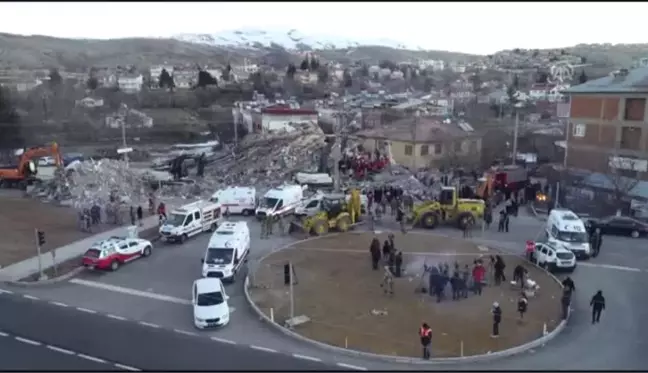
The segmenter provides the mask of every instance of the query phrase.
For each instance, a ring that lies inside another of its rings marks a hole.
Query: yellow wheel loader
[[[484,216],[485,204],[483,200],[477,199],[465,199],[457,198],[457,189],[454,187],[443,187],[438,201],[426,201],[415,206],[409,220],[415,226],[419,226],[426,229],[434,229],[440,224],[452,224],[463,230],[466,226],[474,226]]]
[[[360,217],[360,195],[358,191],[354,190],[348,200],[344,194],[328,194],[323,196],[320,210],[313,214],[302,217],[291,224],[290,232],[300,231],[319,236],[324,235],[331,231],[345,232],[350,230],[355,223],[357,223]]]

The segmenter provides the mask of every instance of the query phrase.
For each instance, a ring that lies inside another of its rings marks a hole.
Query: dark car
[[[588,230],[600,229],[602,234],[607,235],[611,235],[630,236],[635,238],[648,235],[648,224],[630,217],[620,216],[612,216],[601,219],[592,219],[587,221]]]

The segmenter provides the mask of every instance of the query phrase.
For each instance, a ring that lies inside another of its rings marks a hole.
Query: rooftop
[[[589,81],[583,84],[573,86],[563,91],[564,93],[571,94],[604,93],[648,93],[648,67],[635,68],[637,69],[628,70],[622,69],[616,74]]]
[[[416,126],[415,143],[435,143],[460,138],[475,137],[480,135],[476,133],[464,131],[457,124],[446,124],[436,120],[428,118],[418,118],[418,123]],[[362,131],[357,134],[359,137],[379,139],[386,139],[394,141],[405,141],[410,142],[413,140],[412,127],[414,118],[405,118],[392,123],[388,126]]]

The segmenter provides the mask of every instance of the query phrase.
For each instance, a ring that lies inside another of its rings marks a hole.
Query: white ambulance
[[[163,241],[172,242],[178,242],[182,243],[188,238],[203,232],[210,231],[215,231],[222,220],[221,211],[221,205],[217,203],[200,200],[171,211],[164,223],[159,229],[160,236]]]
[[[230,214],[241,214],[245,216],[254,214],[256,206],[256,189],[252,187],[238,187],[230,187],[216,191],[211,197],[209,201],[220,204],[224,213],[227,209]]]
[[[257,219],[263,219],[266,215],[277,216],[281,215],[284,216],[294,213],[295,209],[301,205],[303,197],[303,192],[305,187],[298,185],[286,185],[271,189],[263,196],[255,212]]]
[[[247,222],[243,221],[235,222],[226,221],[212,234],[203,258],[201,259],[202,265],[202,276],[218,278],[225,282],[234,282],[237,273],[244,263],[246,258],[249,253],[251,241],[249,228]]]
[[[562,247],[570,251],[579,259],[586,259],[590,257],[591,251],[588,238],[588,235],[583,222],[575,213],[570,210],[562,208],[556,208],[551,210],[545,228],[545,234],[547,241],[555,247]]]

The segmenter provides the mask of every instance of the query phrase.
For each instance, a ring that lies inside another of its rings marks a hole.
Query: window
[[[621,129],[620,149],[637,150],[641,150],[641,140],[642,132],[640,127],[623,126]]]
[[[131,242],[127,245],[130,247],[134,247],[138,246],[138,243],[136,242]]]
[[[434,147],[434,153],[438,155],[442,153],[442,145],[440,144],[435,144]]]
[[[428,155],[429,153],[429,146],[427,145],[421,145],[420,154],[422,156]]]
[[[199,213],[198,211],[194,213],[194,218],[195,220],[199,220],[200,218],[200,211]]]
[[[574,124],[573,129],[573,137],[577,137],[581,138],[585,136],[586,130],[586,125],[584,124]]]
[[[625,105],[624,120],[633,121],[644,121],[644,115],[646,103],[646,98],[626,98]]]
[[[186,220],[184,224],[185,226],[191,224],[189,223],[193,222],[193,215],[190,214],[189,216],[188,214]]]
[[[411,145],[405,145],[405,150],[404,148],[405,154],[405,155],[410,156],[413,154],[413,146]]]

